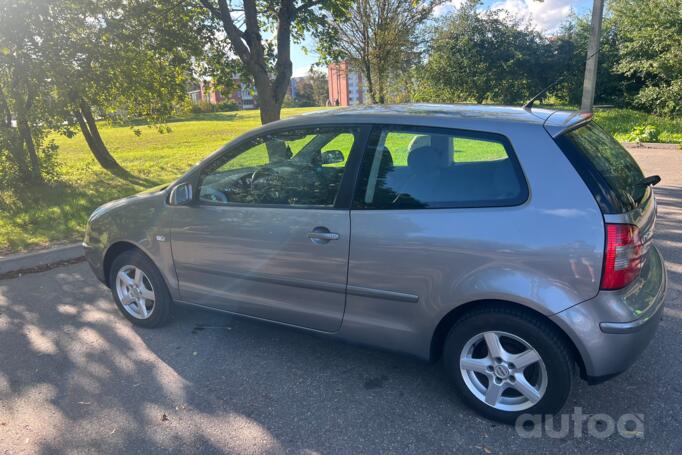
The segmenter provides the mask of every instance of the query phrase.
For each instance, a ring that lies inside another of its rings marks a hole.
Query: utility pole
[[[581,108],[582,112],[592,112],[593,108],[596,88],[601,29],[602,23],[604,4],[604,0],[594,0],[593,5],[591,23],[591,30],[587,53]]]

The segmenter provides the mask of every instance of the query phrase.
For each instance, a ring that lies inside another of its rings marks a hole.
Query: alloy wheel
[[[515,335],[500,331],[487,331],[474,336],[464,346],[460,355],[459,365],[461,374],[468,389],[477,399],[498,410],[510,412],[522,411],[533,406],[541,400],[545,393],[548,381],[547,369],[538,352],[526,341]]]
[[[156,299],[155,293],[152,285],[146,274],[138,267],[131,265],[126,265],[120,269],[116,276],[116,292],[119,300],[124,309],[132,316],[137,319],[146,319],[150,317],[154,310]]]

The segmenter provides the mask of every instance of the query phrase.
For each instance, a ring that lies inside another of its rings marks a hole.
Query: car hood
[[[99,217],[120,207],[135,203],[138,201],[154,198],[164,197],[164,190],[168,188],[169,184],[168,183],[147,189],[139,193],[119,199],[111,201],[100,206],[94,210],[89,219],[91,221]]]

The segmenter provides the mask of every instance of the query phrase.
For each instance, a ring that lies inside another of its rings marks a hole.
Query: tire
[[[560,332],[546,321],[522,310],[502,305],[491,305],[466,313],[456,321],[446,337],[443,353],[445,367],[459,395],[465,403],[486,418],[513,425],[519,416],[525,414],[541,415],[554,414],[560,410],[569,396],[574,368],[574,359]],[[502,357],[495,356],[493,351],[497,352]],[[491,406],[486,400],[496,403]],[[525,357],[516,356],[523,352]],[[490,389],[491,384],[497,386]],[[495,392],[501,390],[501,395]]]
[[[114,300],[119,310],[130,322],[139,327],[152,328],[158,327],[167,322],[171,313],[172,300],[164,280],[154,263],[144,254],[136,250],[129,250],[121,253],[114,260],[110,269],[109,282]],[[137,270],[141,271],[143,275],[137,275]],[[119,274],[125,274],[126,278]]]

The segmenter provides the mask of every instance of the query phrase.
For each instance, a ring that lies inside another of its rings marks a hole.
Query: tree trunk
[[[18,133],[18,129],[14,127],[12,122],[13,118],[12,114],[9,108],[9,103],[0,89],[0,111],[2,111],[2,123],[0,126],[1,129],[6,131],[5,136],[6,145],[14,163],[18,167],[20,175],[28,179],[30,175],[30,169],[27,162],[23,146],[24,141],[23,140]]]
[[[258,106],[259,104],[261,122],[263,125],[269,123],[276,121],[280,119],[281,109],[281,103],[278,105],[276,101],[272,95],[261,96],[261,89],[257,86],[256,88],[258,92]]]
[[[13,159],[15,165],[18,167],[19,173],[25,179],[29,180],[31,175],[31,171],[27,161],[24,149],[24,139],[18,134],[12,134],[9,139],[8,147]],[[13,133],[19,133],[17,131]]]
[[[284,94],[278,97],[273,86],[266,73],[256,75],[254,78],[258,99],[258,104],[260,111],[261,124],[265,124],[280,120],[282,101],[278,102],[278,98],[283,100],[286,89],[284,90]]]
[[[24,176],[33,182],[42,182],[41,164],[37,153],[33,139],[30,125],[28,121],[28,113],[32,105],[32,99],[28,94],[25,100],[17,89],[14,94],[14,98],[16,109],[16,122],[20,140],[18,144],[19,149],[25,150],[25,155],[28,155],[30,163],[30,172],[24,171]],[[24,158],[24,164],[27,164]]]
[[[99,133],[96,121],[88,104],[81,100],[79,103],[79,109],[75,114],[80,128],[89,147],[95,158],[104,169],[111,170],[123,170],[108,150]]]
[[[41,164],[33,140],[30,127],[28,123],[25,119],[21,119],[17,118],[17,125],[20,136],[31,163],[29,177],[32,182],[42,182]]]
[[[29,89],[22,92],[21,87],[21,83],[24,79],[21,69],[21,65],[17,62],[12,77],[9,96],[13,101],[15,111],[16,129],[16,134],[11,134],[11,153],[22,177],[28,181],[35,182],[42,182],[42,176],[40,164],[33,139],[28,117],[32,104],[32,100]],[[5,106],[5,112],[9,128],[12,129],[12,116],[9,109],[9,105],[3,94],[2,102]]]
[[[385,104],[385,89],[384,78],[385,76],[380,71],[377,78],[378,79],[377,84],[377,97],[376,97],[379,104]]]
[[[292,67],[290,51],[291,31],[291,25],[299,11],[292,0],[282,0],[277,11],[277,16],[275,77],[274,81],[270,80],[268,66],[268,56],[262,39],[258,8],[260,3],[255,0],[242,0],[243,20],[243,29],[236,25],[232,16],[231,3],[226,0],[218,0],[217,5],[212,0],[200,0],[201,4],[210,12],[212,16],[221,21],[224,31],[232,46],[234,52],[239,58],[253,77],[258,94],[261,121],[264,124],[279,120],[282,104],[291,79]]]
[[[0,91],[0,113],[1,117],[0,118],[2,122],[1,126],[5,128],[12,128],[12,114],[9,108],[9,105],[5,96],[1,89]]]
[[[367,61],[363,60],[362,64],[363,68],[363,74],[367,82],[368,92],[370,96],[370,100],[372,104],[376,104],[377,100],[376,96],[373,76],[371,70],[371,64]]]
[[[380,61],[376,63],[375,79],[374,81],[376,89],[376,99],[379,104],[386,104],[386,89],[387,81],[388,77],[384,67],[384,63]]]
[[[86,123],[80,110],[79,110],[74,113],[80,128],[88,146],[97,159],[97,155],[95,152],[96,147],[92,137]]]

